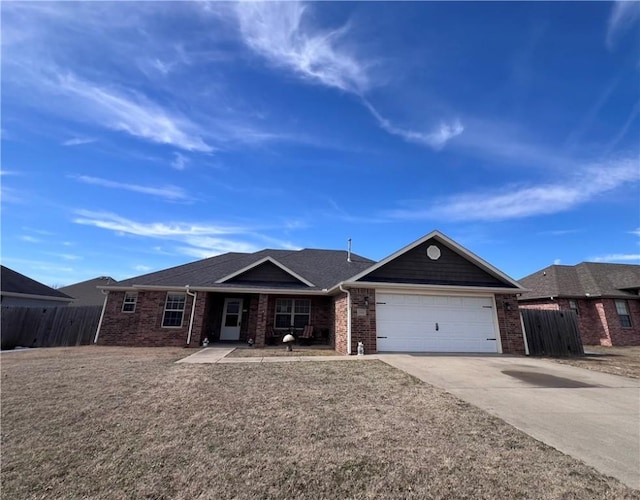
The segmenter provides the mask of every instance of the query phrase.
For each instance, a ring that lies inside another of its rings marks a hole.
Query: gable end
[[[226,281],[226,283],[265,285],[265,284],[300,285],[307,287],[308,286],[292,275],[288,273],[270,261],[267,261],[242,273]]]
[[[429,238],[369,273],[357,280],[365,282],[397,283],[439,285],[491,287],[502,288],[517,288],[512,283],[495,276],[460,254],[436,238]],[[441,251],[439,257],[434,260],[427,255],[427,249],[433,245]]]

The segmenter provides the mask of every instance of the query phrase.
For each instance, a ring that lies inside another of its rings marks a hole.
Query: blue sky
[[[2,263],[49,285],[63,285],[107,274],[118,280],[229,251],[252,251],[264,248],[344,248],[351,237],[354,252],[378,260],[436,228],[517,279],[552,263],[574,264],[587,260],[640,263],[640,2],[486,2],[236,3],[227,2],[51,3],[2,2]]]

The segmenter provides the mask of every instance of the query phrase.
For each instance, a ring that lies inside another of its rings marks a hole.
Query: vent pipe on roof
[[[351,248],[352,240],[350,237],[348,240],[347,258],[347,262],[351,262]]]

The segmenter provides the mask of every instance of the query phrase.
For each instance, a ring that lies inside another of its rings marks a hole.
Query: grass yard
[[[295,498],[331,499],[366,498],[607,499],[640,498],[640,493],[535,440],[482,411],[378,361],[190,365],[172,363],[188,353],[182,349],[89,347],[44,349],[1,355],[2,395],[2,497],[7,499],[82,498],[216,499]]]
[[[553,359],[556,361],[562,363],[612,374],[635,378],[640,378],[640,346],[618,347],[590,346],[584,346],[585,351],[591,353],[583,358],[573,358]]]

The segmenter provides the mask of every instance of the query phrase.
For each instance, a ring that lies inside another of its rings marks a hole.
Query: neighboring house
[[[584,344],[609,346],[640,345],[640,265],[583,262],[575,266],[555,265],[547,267],[520,280],[521,285],[529,290],[519,297],[519,305],[523,308],[573,310],[577,313],[582,340]]]
[[[356,354],[358,341],[363,342],[366,354],[381,351],[430,352],[497,352],[525,354],[525,344],[516,296],[523,289],[517,282],[439,232],[434,231],[377,263],[349,252],[332,250],[264,250],[254,253],[229,253],[130,279],[102,288],[109,291],[101,325],[95,336],[98,344],[153,346],[199,346],[206,337],[212,342],[254,340],[256,347],[264,346],[272,336],[287,333],[292,326],[299,335],[306,325],[312,325],[317,335],[323,335],[339,354]]]
[[[104,276],[96,277],[96,278],[59,288],[60,291],[74,298],[74,302],[69,305],[74,306],[103,306],[106,296],[98,286],[102,286],[114,284],[118,282],[110,277]]]
[[[1,305],[6,306],[38,307],[49,306],[66,306],[74,299],[63,293],[4,266],[0,266],[1,270],[0,281],[0,287]]]

